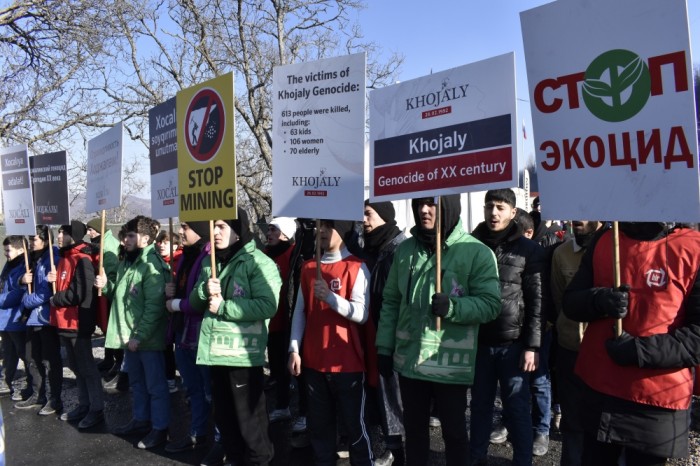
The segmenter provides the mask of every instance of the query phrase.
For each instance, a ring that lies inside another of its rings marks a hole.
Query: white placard
[[[699,221],[700,217],[700,195],[693,85],[686,5],[685,0],[571,0],[555,2],[521,13],[521,18],[533,121],[539,187],[543,218],[555,219],[642,221]]]
[[[88,141],[88,167],[86,197],[86,212],[91,213],[121,206],[123,137],[122,123],[119,123],[98,136]]]
[[[514,54],[509,53],[373,91],[370,96],[370,192],[373,200],[390,200],[514,187],[518,185],[515,80]]]
[[[365,69],[365,53],[352,55],[274,68],[273,84],[273,216],[361,220],[363,216],[364,182]]]
[[[17,145],[5,148],[0,148],[0,169],[2,176],[3,204],[6,229],[7,235],[28,235],[32,236],[36,234],[36,228],[28,153],[26,145]]]

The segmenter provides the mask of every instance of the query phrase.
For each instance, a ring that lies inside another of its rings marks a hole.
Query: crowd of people
[[[562,437],[561,465],[662,465],[670,458],[687,456],[692,394],[700,389],[696,367],[700,365],[700,232],[686,225],[620,222],[619,250],[614,250],[610,224],[595,220],[570,221],[564,229],[541,219],[538,201],[530,213],[518,208],[513,190],[499,189],[485,193],[483,222],[469,233],[462,224],[460,195],[419,198],[411,202],[415,225],[407,236],[397,225],[393,203],[365,201],[363,222],[297,219],[278,217],[267,223],[264,245],[254,233],[245,210],[239,207],[236,219],[215,219],[211,236],[209,222],[182,222],[177,233],[162,230],[159,221],[140,215],[123,224],[116,239],[97,219],[60,226],[55,242],[49,227],[38,226],[34,237],[8,236],[3,241],[6,263],[0,276],[0,327],[4,357],[0,394],[12,396],[16,409],[57,416],[85,431],[105,422],[104,392],[129,391],[132,399],[132,420],[113,429],[114,434],[138,436],[138,449],[164,448],[169,454],[210,446],[211,424],[215,442],[201,464],[268,465],[276,455],[268,431],[270,423],[290,422],[292,435],[307,435],[317,465],[335,465],[339,449],[348,449],[351,465],[428,465],[431,425],[441,425],[446,465],[487,465],[489,444],[511,441],[514,465],[528,465],[548,451],[550,429],[560,429]],[[178,372],[189,403],[189,430],[184,438],[169,438],[170,394],[177,390]],[[63,407],[61,345],[78,386],[78,406]],[[92,340],[98,326],[105,335],[105,359],[94,360]],[[20,359],[27,369],[26,386],[15,380]],[[499,392],[503,407],[500,421],[494,422],[495,398]],[[291,381],[299,387],[297,409],[291,409]],[[268,413],[265,390],[273,390],[274,403]],[[619,256],[619,280],[613,267],[616,252]]]

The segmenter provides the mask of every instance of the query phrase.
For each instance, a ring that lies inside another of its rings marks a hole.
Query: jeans
[[[51,326],[39,326],[37,327],[27,327],[26,354],[30,362],[28,371],[31,375],[33,392],[41,398],[46,397],[46,389],[47,365],[48,367],[48,380],[51,393],[51,400],[60,404],[63,376],[63,365],[60,350],[60,342],[56,328]]]
[[[364,386],[365,379],[363,372],[335,373],[324,373],[305,367],[309,407],[308,414],[308,427],[316,466],[335,466],[336,462],[337,412],[349,441],[350,464],[354,466],[369,466],[374,463],[369,438],[364,421],[366,397]]]
[[[524,347],[519,341],[509,345],[499,346],[489,346],[479,345],[476,358],[474,385],[472,386],[470,455],[472,460],[479,460],[487,457],[490,435],[492,428],[496,386],[500,383],[504,413],[513,448],[513,465],[532,465],[533,434],[530,406],[529,375],[521,371],[520,362]]]
[[[7,385],[11,391],[14,391],[12,384],[17,370],[18,363],[20,359],[24,362],[25,368],[29,368],[29,363],[26,357],[26,330],[19,331],[5,331],[1,332],[4,358],[3,360],[4,376]],[[27,385],[31,388],[31,374],[27,369]]]
[[[533,429],[535,433],[548,436],[550,431],[552,396],[552,389],[550,376],[549,363],[550,351],[552,340],[552,331],[550,330],[543,332],[539,354],[539,361],[538,368],[531,374],[530,381],[530,387],[532,398],[532,421]]]
[[[124,360],[126,364],[129,376],[129,381],[133,399],[133,419],[141,421],[150,420],[154,429],[161,430],[166,430],[170,422],[170,396],[165,375],[165,365],[163,351],[146,350],[142,351],[131,351],[127,349],[124,353]]]
[[[558,350],[557,369],[557,376],[559,388],[562,417],[560,428],[562,435],[562,446],[561,465],[580,466],[582,463],[584,436],[582,413],[584,406],[582,402],[585,389],[584,383],[574,372],[575,365],[578,353],[559,346]]]
[[[266,465],[273,459],[274,449],[268,433],[269,424],[263,387],[265,383],[262,366],[250,367],[210,366],[215,421],[221,436],[221,442],[226,452],[227,461],[236,464]]]
[[[466,424],[467,392],[467,385],[457,384],[447,384],[426,381],[399,376],[399,381],[401,397],[404,402],[404,425],[406,433],[406,465],[422,466],[428,464],[430,449],[429,426],[429,419],[431,415],[431,405],[433,401],[442,426],[442,431],[445,447],[446,466],[455,466],[465,464],[468,452],[468,438]]]
[[[82,337],[77,336],[61,336],[60,339],[66,351],[69,366],[76,376],[76,380],[78,391],[78,400],[80,406],[89,407],[90,411],[102,411],[104,407],[102,383],[100,374],[95,363],[92,351],[92,340],[88,337]]]
[[[209,366],[196,365],[196,349],[175,348],[175,357],[180,374],[184,385],[190,398],[190,406],[191,418],[190,435],[199,436],[206,435],[211,403],[211,388],[210,371]]]

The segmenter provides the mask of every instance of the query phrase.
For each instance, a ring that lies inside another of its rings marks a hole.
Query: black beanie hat
[[[227,219],[223,219],[240,238],[243,244],[249,242],[253,237],[250,228],[249,219],[246,211],[240,207],[237,208],[237,220]]]
[[[396,224],[395,217],[395,209],[392,202],[388,201],[382,202],[371,202],[368,198],[363,205],[370,207],[377,212],[377,213],[387,224],[394,225]]]
[[[323,219],[320,223],[326,223],[332,226],[332,228],[336,230],[345,243],[347,244],[352,237],[354,230],[355,222],[351,221],[339,220]]]
[[[190,222],[185,222],[189,228],[202,238],[208,239],[210,234],[209,221],[192,221]]]
[[[85,235],[87,230],[86,225],[81,222],[77,220],[72,220],[70,225],[61,225],[60,230],[66,234],[72,237],[74,241],[82,241]]]

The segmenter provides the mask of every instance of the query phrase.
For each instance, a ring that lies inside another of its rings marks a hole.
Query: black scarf
[[[6,281],[7,282],[10,272],[16,267],[22,264],[24,260],[24,254],[21,254],[13,259],[7,262],[0,278],[0,293],[4,291]]]
[[[291,243],[288,241],[279,241],[277,245],[271,246],[267,246],[265,251],[268,256],[273,259],[278,257],[283,254],[291,247]]]
[[[460,194],[441,196],[441,234],[443,242],[452,233],[460,218],[461,209]],[[415,222],[417,227],[414,231],[414,235],[420,242],[425,244],[430,250],[434,249],[436,242],[437,230],[435,227],[429,230],[421,228],[420,215],[418,208],[420,203],[420,199],[414,199],[412,202],[412,208]]]
[[[374,229],[370,232],[364,235],[364,249],[365,256],[377,259],[382,248],[397,236],[401,232],[394,222],[393,224],[386,223]]]
[[[136,249],[132,251],[127,251],[125,248],[124,254],[124,258],[125,262],[129,264],[133,264],[139,256],[141,254],[142,250],[141,248],[136,248]]]
[[[224,249],[215,249],[215,255],[217,263],[222,268],[243,248],[246,243],[244,243],[243,239],[239,239],[238,241]]]
[[[522,230],[520,225],[516,221],[511,221],[508,227],[500,231],[491,231],[484,223],[482,231],[480,231],[479,239],[493,250],[497,249],[497,246],[510,239],[522,235]]]
[[[596,233],[596,231],[594,231],[589,233],[583,234],[574,234],[574,238],[577,245],[582,248],[587,249]]]
[[[30,254],[30,266],[32,273],[36,268],[36,266],[39,261],[48,248],[46,247],[42,248],[44,249],[38,250],[32,250]]]
[[[657,240],[666,235],[665,224],[660,222],[620,222],[619,225],[620,230],[628,237],[641,241],[652,241]]]

